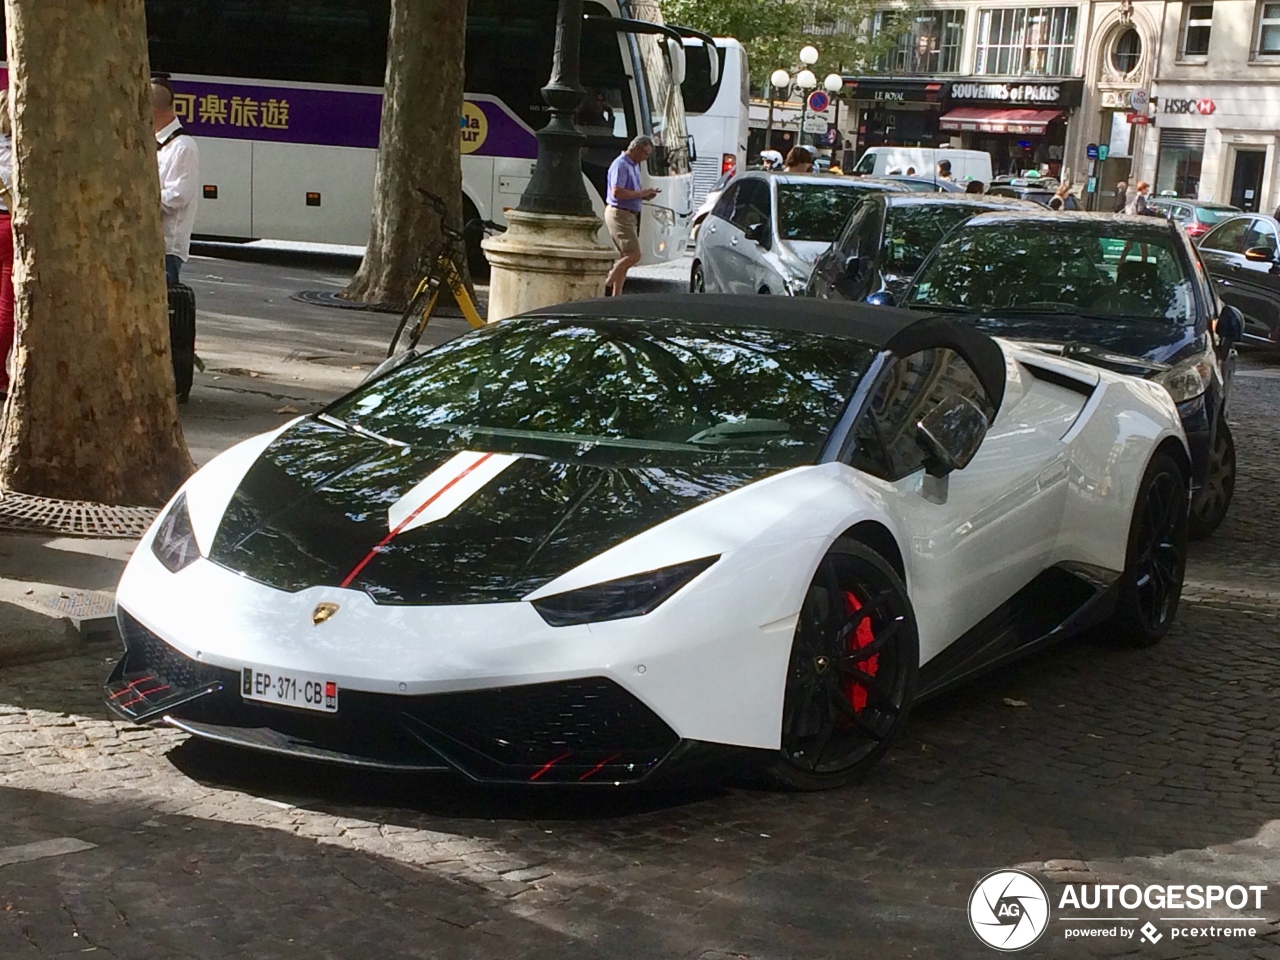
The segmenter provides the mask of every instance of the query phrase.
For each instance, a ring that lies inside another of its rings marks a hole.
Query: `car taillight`
[[[722,175],[729,174],[736,171],[737,161],[736,154],[724,153],[722,156],[722,166],[721,171]]]
[[[1192,224],[1186,228],[1187,234],[1192,237],[1199,236],[1209,232],[1210,227],[1199,224]]]

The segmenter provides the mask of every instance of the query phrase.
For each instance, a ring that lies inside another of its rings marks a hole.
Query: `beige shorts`
[[[605,215],[606,226],[613,241],[622,255],[638,256],[642,252],[639,236],[639,215],[635,212],[608,205]]]

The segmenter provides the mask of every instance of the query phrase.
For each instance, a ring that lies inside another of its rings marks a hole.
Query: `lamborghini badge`
[[[340,609],[340,605],[336,603],[326,601],[318,603],[313,612],[311,617],[313,624],[319,625],[330,619]]]

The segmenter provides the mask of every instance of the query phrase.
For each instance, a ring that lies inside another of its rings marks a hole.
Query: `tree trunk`
[[[415,267],[419,255],[441,240],[439,217],[416,191],[421,186],[445,199],[453,226],[461,223],[462,207],[459,122],[463,97],[466,0],[392,0],[386,76],[370,241],[358,272],[341,296],[373,303],[403,305],[418,279]]]
[[[16,343],[15,373],[0,452],[0,485],[36,495],[134,505],[163,503],[193,469],[179,425],[170,357],[156,150],[151,111],[144,0],[6,0],[10,89],[14,118]]]

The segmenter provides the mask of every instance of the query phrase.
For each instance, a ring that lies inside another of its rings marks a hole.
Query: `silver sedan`
[[[905,188],[889,181],[818,174],[794,174],[754,171],[741,173],[730,183],[698,230],[690,282],[692,292],[793,295],[803,294],[814,262],[838,236],[850,212],[868,191],[900,192]]]

